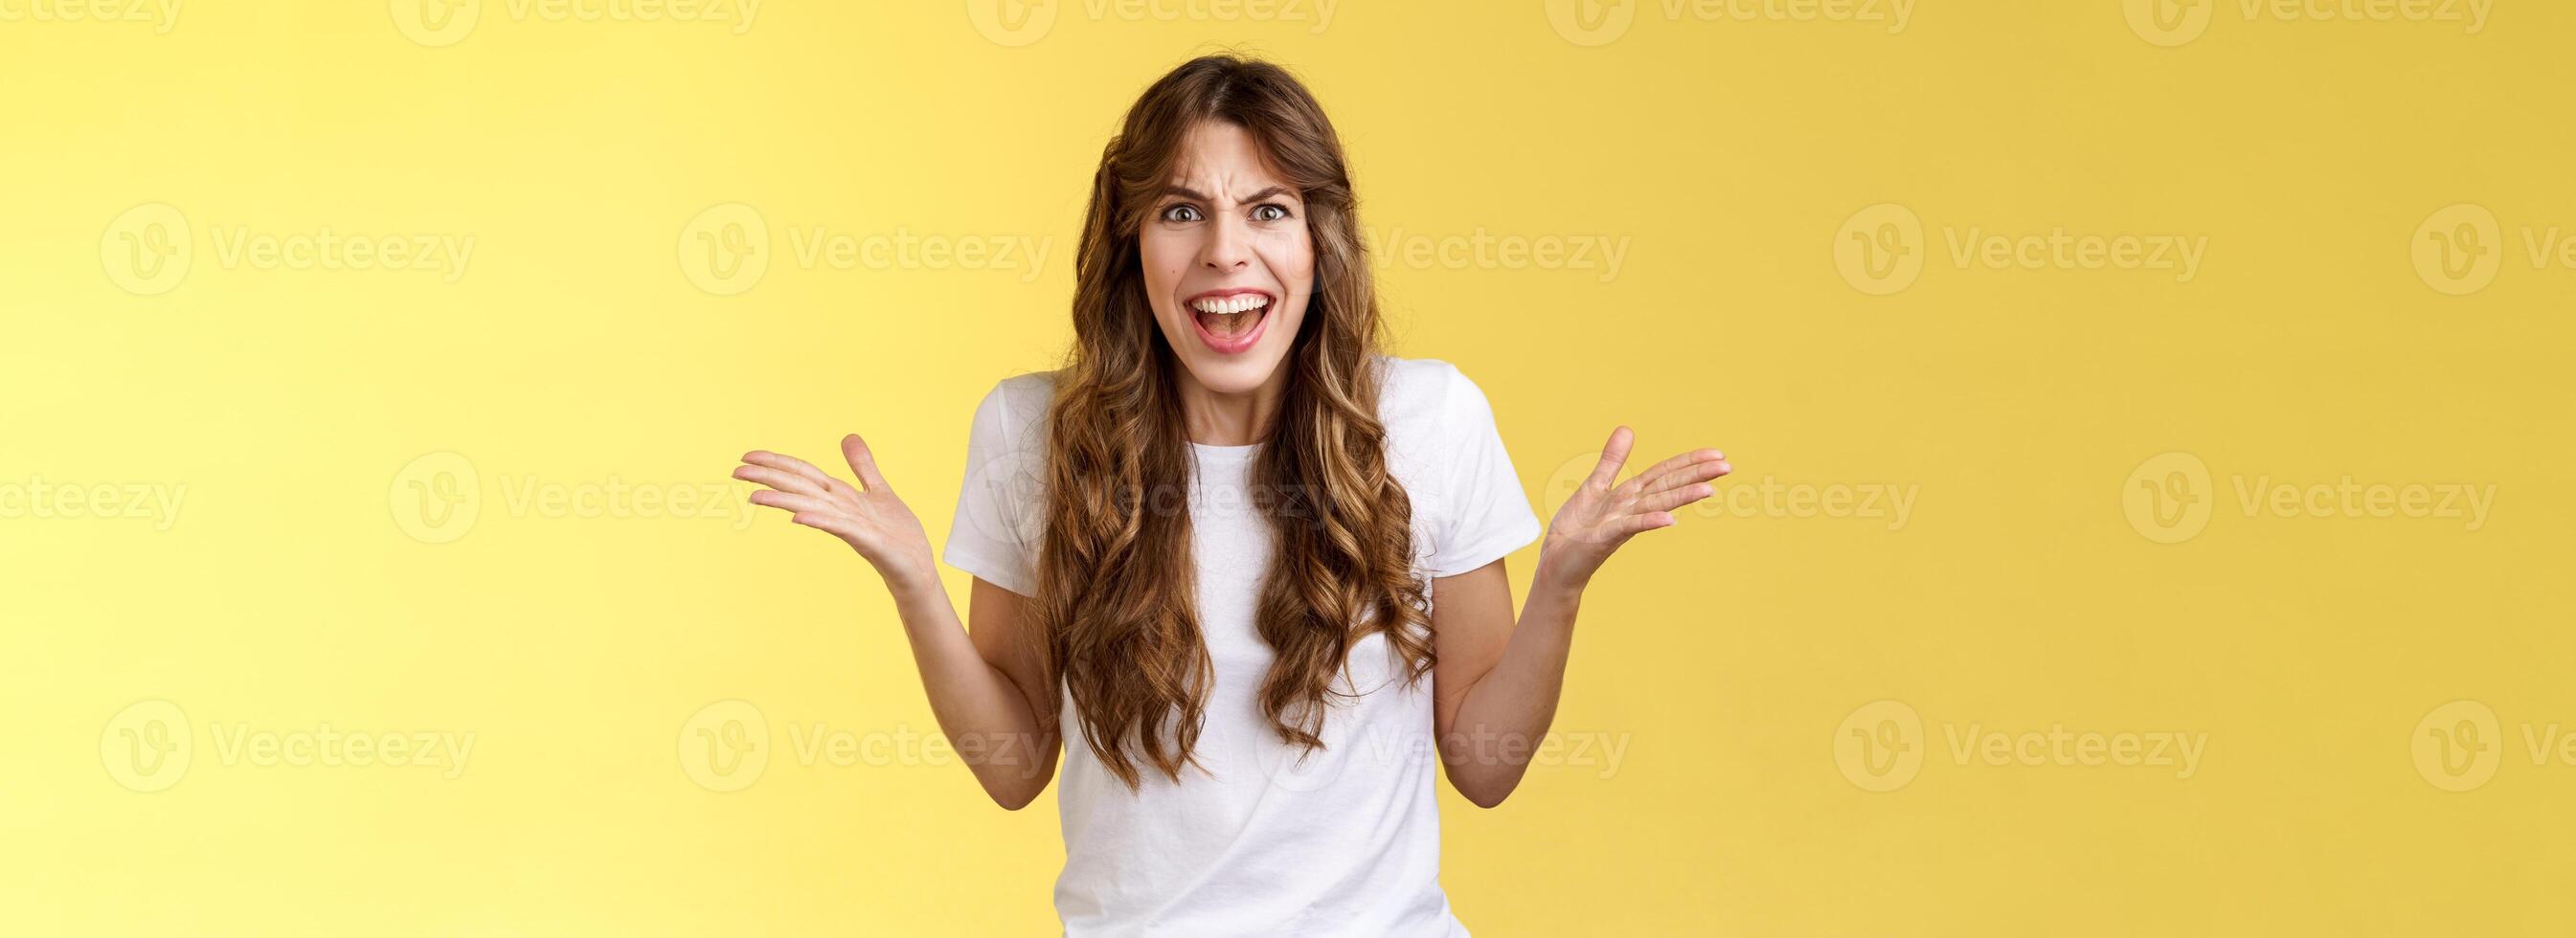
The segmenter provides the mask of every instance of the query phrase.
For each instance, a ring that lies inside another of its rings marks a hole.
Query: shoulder
[[[1379,415],[1386,430],[1386,446],[1391,466],[1419,495],[1447,487],[1440,479],[1455,471],[1455,463],[1496,433],[1494,416],[1481,389],[1450,361],[1428,358],[1404,358],[1382,355]]]
[[[1489,405],[1480,387],[1451,362],[1433,358],[1406,358],[1381,354],[1380,417],[1393,431],[1400,424],[1453,429],[1459,424],[1491,419]]]
[[[1055,393],[1058,370],[1017,374],[998,380],[979,402],[973,419],[979,430],[1000,434],[1008,438],[1021,439],[1041,428]]]

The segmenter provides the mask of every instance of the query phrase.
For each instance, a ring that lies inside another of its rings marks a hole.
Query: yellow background
[[[632,493],[701,491],[755,446],[832,462],[839,433],[866,433],[896,486],[944,540],[975,400],[1001,376],[1049,367],[1063,346],[1078,214],[1102,142],[1139,89],[1190,53],[1240,47],[1299,68],[1342,129],[1377,238],[1431,239],[1432,259],[1379,266],[1400,354],[1455,361],[1484,387],[1539,510],[1616,423],[1636,427],[1644,455],[1722,446],[1742,487],[1913,494],[1907,518],[1738,503],[1632,542],[1588,594],[1557,730],[1625,746],[1620,764],[1542,764],[1497,811],[1443,793],[1445,888],[1476,934],[2565,934],[2576,765],[2526,744],[2576,730],[2568,611],[2570,266],[2529,261],[2525,236],[2576,235],[2567,4],[2498,0],[2486,23],[2352,21],[2205,2],[2178,33],[2134,26],[2117,0],[1914,4],[1902,30],[1744,0],[1708,19],[1661,6],[1366,2],[1256,14],[1258,8],[1044,5],[1015,33],[959,4],[763,2],[750,25],[579,17],[487,0],[464,33],[413,40],[398,2],[186,2],[169,23],[64,21],[0,3],[0,323],[0,713],[0,931],[23,935],[1052,934],[1049,887],[1061,857],[1052,795],[1010,814],[934,755],[804,765],[794,747],[818,726],[891,747],[934,726],[884,592],[847,548],[774,518],[648,510]],[[463,770],[228,762],[228,739],[333,731],[475,733]],[[321,233],[476,238],[462,273],[225,262],[220,239]],[[1959,264],[1953,239],[2069,233],[2206,240],[2197,272]],[[2196,767],[1959,760],[1955,738],[2050,731],[2202,735]],[[791,237],[828,231],[1051,243],[1035,271],[943,263],[802,264]],[[2494,487],[2485,519],[2245,510],[2239,490],[2358,484]],[[2493,215],[2491,281],[2453,297],[2412,260],[2436,211],[2464,202]],[[766,770],[728,794],[687,751],[704,706],[736,699],[765,721]],[[1898,288],[1841,272],[1855,212],[1890,202],[1918,219],[1919,276]],[[755,281],[709,281],[685,259],[702,210],[749,205],[770,240]],[[1618,272],[1439,254],[1481,230],[1498,238],[1627,243]],[[154,203],[178,211],[191,255],[176,283],[138,281],[121,215]],[[2135,507],[2158,454],[2189,453],[2207,525],[2184,538]],[[191,748],[183,776],[143,773],[126,734],[161,700]],[[2469,785],[2422,754],[2452,700],[2486,713]],[[1852,758],[1852,729],[1896,728],[1920,765],[1900,779]],[[175,515],[66,505],[46,485],[177,495]],[[414,483],[455,484],[474,518],[430,525]]]

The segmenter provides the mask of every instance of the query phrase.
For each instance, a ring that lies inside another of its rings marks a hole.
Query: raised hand
[[[1711,481],[1732,471],[1722,452],[1714,449],[1697,449],[1675,455],[1623,482],[1613,485],[1633,446],[1633,433],[1624,425],[1614,430],[1595,469],[1556,514],[1543,540],[1539,575],[1553,577],[1566,586],[1579,587],[1587,583],[1612,554],[1636,534],[1677,524],[1675,510],[1715,494]]]
[[[879,471],[865,442],[854,433],[841,440],[843,455],[863,488],[833,477],[801,459],[760,449],[745,454],[733,477],[767,486],[769,490],[752,492],[751,503],[791,511],[793,522],[833,534],[854,548],[896,592],[937,584],[937,573],[927,535],[914,513],[901,501]]]

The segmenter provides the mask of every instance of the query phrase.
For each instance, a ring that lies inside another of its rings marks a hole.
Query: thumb
[[[845,436],[841,443],[845,458],[868,492],[891,491],[891,487],[881,474],[874,460],[871,450],[860,436],[854,433]]]
[[[1614,429],[1602,452],[1600,461],[1586,482],[1607,490],[1613,485],[1631,450],[1633,443],[1633,432],[1623,425]]]

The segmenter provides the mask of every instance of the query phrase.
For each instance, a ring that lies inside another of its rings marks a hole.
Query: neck
[[[1185,430],[1190,441],[1210,446],[1240,446],[1266,440],[1282,404],[1290,371],[1283,361],[1263,383],[1245,392],[1225,393],[1208,388],[1186,369],[1179,369],[1177,382]]]

